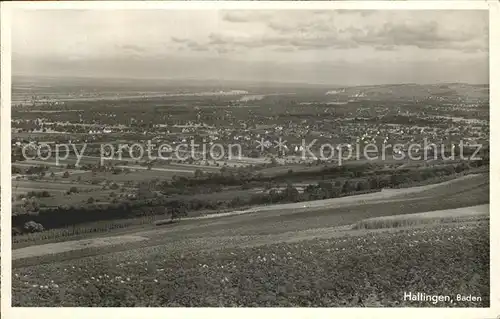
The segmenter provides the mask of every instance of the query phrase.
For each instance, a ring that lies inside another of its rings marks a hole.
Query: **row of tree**
[[[177,177],[170,181],[153,180],[149,182],[144,182],[137,185],[137,195],[134,200],[127,198],[114,198],[112,204],[96,204],[93,198],[80,207],[64,206],[40,209],[35,200],[29,200],[13,208],[13,224],[19,227],[32,220],[41,224],[47,229],[67,226],[94,221],[128,218],[147,215],[165,215],[174,207],[184,207],[180,210],[190,211],[201,210],[211,210],[277,203],[296,202],[337,197],[359,193],[375,191],[385,188],[411,184],[413,182],[420,182],[442,176],[451,176],[488,163],[477,161],[475,162],[454,164],[414,169],[378,169],[370,164],[350,166],[340,166],[328,167],[315,171],[293,172],[275,176],[263,176],[244,169],[234,171],[224,170],[219,173],[199,173],[194,177]],[[209,193],[222,190],[223,186],[238,186],[253,188],[260,185],[267,186],[268,192],[226,200],[203,200],[195,198],[176,200],[168,197],[174,194],[190,194]],[[309,185],[301,192],[292,186],[295,178],[301,181],[314,178],[318,180],[318,174],[322,174],[318,183]],[[282,191],[274,189],[268,185],[277,184],[288,178],[287,185]],[[79,189],[71,189],[70,192],[75,192]]]

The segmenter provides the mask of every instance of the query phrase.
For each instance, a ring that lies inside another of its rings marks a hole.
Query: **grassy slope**
[[[202,220],[185,220],[177,224],[158,227],[147,225],[131,229],[112,232],[113,235],[126,234],[135,234],[149,238],[148,242],[132,243],[97,249],[87,249],[61,255],[47,256],[14,261],[13,267],[43,263],[48,263],[59,260],[79,258],[83,256],[91,256],[111,252],[151,246],[167,245],[173,242],[179,242],[193,240],[200,240],[209,243],[212,238],[219,238],[231,236],[265,236],[280,233],[353,224],[361,220],[374,217],[415,213],[485,204],[489,202],[489,189],[488,185],[479,186],[479,179],[474,184],[469,180],[458,184],[452,188],[448,186],[436,188],[433,193],[436,197],[423,199],[417,198],[409,198],[403,201],[385,202],[370,204],[361,203],[343,207],[322,209],[294,209],[267,211],[227,217]],[[466,182],[471,190],[458,193],[454,193],[454,188],[460,189]],[[101,233],[87,237],[102,237]]]
[[[171,244],[92,257],[13,270],[13,306],[266,306],[353,307],[365,306],[450,307],[489,307],[489,223],[477,223],[470,225],[448,225],[396,232],[376,233],[358,237],[310,240],[297,243],[281,243],[250,248],[230,248],[207,251],[199,250],[172,249]],[[404,291],[429,292],[455,297],[457,293],[481,296],[481,302],[415,303],[403,300]]]
[[[354,229],[371,229],[390,228],[407,227],[426,224],[438,224],[464,221],[487,220],[489,219],[489,205],[478,205],[469,207],[435,211],[405,215],[397,215],[369,218],[356,223],[351,227]]]

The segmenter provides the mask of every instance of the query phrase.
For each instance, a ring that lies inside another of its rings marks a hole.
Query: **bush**
[[[22,171],[19,167],[13,166],[12,165],[11,171],[12,169],[11,173],[14,174],[21,174],[22,172]]]
[[[173,219],[169,219],[167,220],[159,220],[154,222],[154,225],[158,226],[170,224],[174,223],[174,220]]]
[[[234,197],[230,202],[230,206],[233,207],[238,207],[244,204],[244,201],[238,196]]]
[[[45,197],[49,197],[51,196],[49,192],[47,191],[29,191],[26,196],[29,198],[34,197],[41,198]]]
[[[357,181],[356,187],[356,191],[363,191],[369,189],[370,189],[370,184],[369,186],[368,182],[364,181],[359,181],[358,183]]]
[[[13,227],[12,230],[12,236],[15,236],[23,234],[21,233],[23,232],[16,227]]]
[[[356,190],[356,184],[355,186],[354,182],[347,180],[344,184],[342,190],[343,193],[348,193],[352,192]]]
[[[242,190],[246,190],[251,189],[251,185],[250,183],[246,183],[242,185],[241,188]]]
[[[44,226],[39,223],[37,223],[33,221],[29,221],[24,224],[24,230],[27,232],[31,233],[40,232],[44,231]]]

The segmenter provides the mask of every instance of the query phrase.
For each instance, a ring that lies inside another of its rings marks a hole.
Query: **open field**
[[[19,195],[26,194],[31,191],[37,192],[46,191],[50,194],[50,197],[37,198],[40,205],[48,206],[73,205],[73,204],[84,203],[91,197],[100,202],[105,202],[111,199],[109,197],[113,190],[102,190],[102,186],[71,182],[66,180],[57,182],[58,181],[28,181],[21,180],[17,181],[12,181],[12,191],[13,195]],[[79,192],[68,195],[67,192],[73,187],[76,187]],[[21,203],[21,200],[17,199],[12,203],[15,204]]]
[[[168,170],[162,170],[158,168],[153,168],[150,170],[135,167],[128,173],[113,174],[112,172],[100,172],[94,175],[92,172],[82,172],[78,174],[74,174],[68,178],[69,180],[83,182],[95,180],[106,180],[112,182],[121,183],[129,181],[138,182],[145,181],[149,181],[156,178],[161,179],[165,179],[170,180],[174,176],[193,176],[194,171],[190,171]],[[59,177],[57,179],[63,179],[65,178]]]
[[[489,205],[489,185],[482,175],[470,175],[453,181],[407,189],[388,190],[384,195],[380,193],[311,202],[309,207],[293,204],[274,205],[226,216],[211,216],[163,226],[143,225],[135,228],[112,231],[107,238],[96,234],[85,236],[82,240],[13,249],[13,306],[270,306],[357,307],[361,306],[416,307],[487,307],[489,303],[489,222],[473,220],[444,223],[413,225],[397,229],[352,230],[352,225],[377,216],[412,219],[430,215],[444,216],[477,214],[486,217]],[[414,303],[403,300],[404,291],[435,291],[451,297],[449,302],[433,302]],[[457,301],[457,294],[478,296],[482,299],[474,302]],[[430,211],[438,212],[412,215]],[[482,206],[464,208],[471,205]]]
[[[388,228],[407,227],[417,225],[440,223],[446,223],[462,221],[475,220],[489,219],[489,205],[480,205],[476,206],[454,209],[442,210],[406,215],[397,215],[371,218],[360,221],[353,225],[352,229],[371,229]]]
[[[12,181],[12,187],[13,191],[25,189],[41,191],[44,190],[58,192],[64,192],[68,190],[72,186],[78,186],[78,188],[85,190],[95,190],[101,188],[100,186],[96,185],[83,184],[79,184],[73,183],[69,181],[51,182],[50,183],[42,181],[24,181]]]
[[[258,245],[263,242],[269,243],[319,238],[329,238],[350,235],[358,235],[362,233],[351,230],[408,227],[429,224],[434,224],[469,221],[489,220],[489,205],[479,205],[477,206],[444,210],[439,210],[421,213],[385,216],[381,217],[364,219],[351,225],[341,223],[328,227],[305,228],[277,233],[249,234],[241,236],[236,234],[231,234],[231,240],[241,245]],[[109,237],[95,237],[88,239],[74,240],[31,246],[14,250],[12,256],[13,260],[39,256],[59,254],[76,250],[91,249],[108,246],[127,244],[140,240],[157,239],[163,234],[168,235],[169,231],[165,230],[138,232],[136,236],[120,235]],[[233,214],[219,214],[219,216],[210,215],[199,217],[186,218],[191,221],[240,215],[238,211]],[[227,233],[221,237],[227,237]],[[206,245],[205,249],[210,248]]]
[[[489,182],[487,174],[471,174],[441,183],[401,189],[385,189],[380,192],[354,196],[304,202],[261,206],[233,212],[188,218],[169,225],[156,226],[152,223],[110,230],[106,236],[96,233],[67,236],[65,242],[39,241],[37,247],[23,243],[13,246],[13,306],[236,306],[390,306],[485,307],[489,305]],[[453,299],[445,303],[413,303],[403,300],[404,291],[436,291]],[[481,300],[462,302],[457,300],[456,294],[479,296]],[[352,229],[357,223],[364,224],[376,223],[375,229]],[[240,189],[216,195],[238,196]],[[428,216],[439,216],[431,223],[426,223]],[[55,189],[71,184],[59,183]],[[383,217],[381,229],[378,217]],[[89,194],[103,190],[92,190]]]
[[[96,248],[106,246],[126,243],[148,239],[143,237],[137,236],[115,236],[111,237],[96,239],[92,239],[76,241],[66,241],[62,243],[54,244],[38,245],[30,248],[32,249],[17,250],[15,255],[11,256],[14,260],[17,259],[35,256],[40,256],[48,254],[55,254],[69,251],[78,250],[86,248]]]
[[[488,181],[484,179],[484,175],[468,175],[449,181],[441,183],[422,186],[399,189],[384,189],[380,192],[337,198],[296,203],[281,204],[265,206],[259,206],[249,209],[244,212],[253,212],[285,209],[299,209],[306,208],[310,210],[316,209],[337,208],[342,206],[360,203],[382,203],[388,200],[404,201],[409,198],[419,198],[424,199],[428,197],[432,197],[438,195],[452,195],[464,191],[470,191],[474,189],[481,188],[485,189],[488,187]]]
[[[390,306],[487,307],[489,303],[489,260],[488,223],[446,225],[393,232],[372,233],[361,236],[349,236],[330,239],[317,239],[292,243],[278,243],[246,248],[223,247],[213,238],[211,251],[185,249],[192,246],[175,243],[63,262],[13,269],[13,306],[251,306],[298,306],[329,307]],[[414,303],[402,300],[404,291],[435,291],[452,297],[451,302],[433,302]],[[456,301],[456,294],[480,296],[482,300],[471,303]]]
[[[415,168],[424,167],[427,165],[437,165],[445,163],[443,160],[433,160],[427,161],[422,159],[420,160],[405,160],[405,161],[393,159],[389,156],[385,159],[375,159],[371,160],[365,159],[360,159],[342,160],[340,164],[336,159],[333,163],[321,164],[322,165],[311,164],[310,166],[304,163],[295,163],[289,160],[285,164],[272,167],[268,167],[259,169],[259,173],[261,173],[265,176],[272,176],[280,174],[285,174],[290,170],[297,172],[316,172],[321,170],[325,167],[334,167],[345,166],[352,167],[369,164],[390,167],[396,167],[401,169],[406,168]],[[448,160],[445,164],[451,164],[456,161]]]
[[[77,258],[83,255],[96,255],[101,253],[136,248],[146,246],[164,245],[168,242],[173,241],[186,240],[190,238],[204,238],[208,243],[210,238],[234,236],[264,236],[287,232],[296,232],[312,229],[350,225],[368,218],[405,214],[411,214],[438,210],[458,208],[489,203],[489,186],[483,183],[481,176],[472,176],[452,182],[447,182],[434,187],[432,191],[433,196],[420,196],[416,194],[426,194],[430,187],[419,187],[420,193],[416,192],[411,196],[407,195],[412,189],[402,190],[394,190],[399,196],[378,198],[373,196],[370,200],[359,200],[372,194],[304,203],[263,206],[259,209],[255,208],[248,211],[219,216],[215,215],[210,218],[198,218],[182,220],[178,223],[164,226],[140,225],[126,229],[111,230],[107,235],[135,235],[148,238],[147,241],[104,248],[102,250],[88,249],[82,250],[78,254],[72,253],[62,256],[47,256],[41,260],[37,258],[36,263],[44,261],[51,262],[60,258],[67,259]],[[88,235],[89,238],[98,238],[103,236],[97,233]],[[36,261],[29,259],[24,260],[22,264],[30,264]],[[43,243],[50,243],[50,241],[37,241]],[[302,207],[308,203],[310,207]],[[71,241],[71,236],[66,239]],[[81,236],[77,239],[85,239]]]
[[[12,192],[11,233],[11,307],[490,307],[490,220],[496,211],[490,212],[490,98],[488,10],[437,10],[419,13],[390,10],[282,10],[278,12],[214,9],[122,12],[117,20],[107,16],[112,11],[74,10],[63,20],[59,15],[35,10],[17,10],[11,21],[22,40],[13,42],[9,136]],[[62,26],[55,33],[50,29],[55,20]]]
[[[70,164],[77,164],[81,165],[88,164],[95,164],[101,162],[101,156],[81,155],[78,157],[74,155],[65,155],[63,150],[60,158],[56,161],[55,155],[47,160],[35,159],[27,159],[21,162],[12,163],[15,165],[19,164],[28,165],[64,166]],[[162,162],[157,162],[155,163],[161,167],[169,167],[173,169],[189,169],[193,171],[197,168],[204,169],[202,170],[218,171],[219,167],[213,166],[197,165],[193,164],[179,163],[174,162],[169,164]],[[102,159],[104,163],[107,163],[133,165],[133,164],[147,162],[148,157],[139,160],[126,157],[121,158],[117,156],[111,159],[107,159],[104,155]],[[67,158],[63,157],[67,156]]]
[[[371,204],[383,207],[384,203],[393,205],[397,211],[389,211],[385,215],[398,214],[397,209],[401,209],[410,202],[416,202],[411,205],[413,212],[420,207],[428,207],[428,210],[445,209],[450,207],[441,205],[435,200],[435,196],[447,197],[462,194],[455,202],[449,201],[452,208],[470,205],[488,203],[488,197],[489,185],[483,174],[468,175],[449,181],[430,185],[401,189],[385,189],[381,192],[337,198],[296,203],[257,206],[235,210],[226,209],[221,211],[193,211],[188,213],[188,217],[183,219],[182,224],[191,223],[193,219],[211,219],[221,217],[228,217],[235,218],[237,223],[239,218],[247,218],[242,215],[250,215],[249,219],[258,219],[262,217],[266,217],[295,214],[301,214],[308,217],[324,213],[327,217],[331,217],[335,214],[328,214],[344,207],[348,210],[349,205],[357,208]],[[153,226],[147,224],[166,218],[160,215],[149,217],[141,217],[129,219],[94,222],[83,224],[75,228],[54,229],[41,233],[29,234],[15,237],[14,245],[26,246],[31,242],[42,243],[65,240],[69,240],[74,237],[78,239],[84,238],[86,231],[101,233],[101,232],[126,232],[126,227],[130,231],[139,231]],[[250,196],[254,190],[228,190],[223,192],[197,195],[198,199],[225,200],[237,196]],[[100,191],[90,193],[105,201],[109,199],[109,191]],[[44,201],[50,203],[57,199],[57,197],[43,198]],[[66,202],[70,200],[72,196],[63,196],[62,200]],[[83,200],[87,199],[81,195],[72,198]],[[180,195],[175,199],[181,199],[189,197]],[[353,214],[345,217],[358,217]],[[99,234],[87,234],[87,236],[94,236]],[[373,217],[368,214],[366,218]],[[423,208],[420,212],[427,210]],[[383,216],[379,214],[373,216]]]

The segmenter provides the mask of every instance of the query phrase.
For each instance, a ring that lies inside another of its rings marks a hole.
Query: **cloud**
[[[174,36],[172,36],[171,39],[173,42],[178,43],[185,43],[190,41],[189,39],[176,37]]]
[[[338,14],[345,15],[357,15],[355,14],[362,16],[362,17],[366,17],[371,15],[376,14],[381,11],[373,10],[356,10],[352,9],[354,10],[338,10],[334,11]]]
[[[424,24],[402,24],[386,23],[381,28],[364,32],[353,35],[352,40],[361,45],[373,45],[377,47],[413,46],[422,49],[446,49],[470,52],[476,50],[482,51],[487,50],[487,39],[484,34],[478,34],[470,30],[448,30],[436,21],[432,21]]]
[[[487,52],[488,12],[460,10],[429,10],[425,11],[395,10],[220,10],[141,12],[123,11],[113,14],[102,11],[75,12],[67,10],[74,13],[59,20],[60,13],[30,13],[28,18],[33,18],[35,22],[23,23],[29,19],[18,17],[13,32],[13,51],[35,55],[85,58],[120,55],[148,57],[183,50],[182,54],[188,53],[209,55],[233,53],[243,59],[249,55],[263,59],[279,58],[304,60],[306,55],[322,56],[326,61],[347,54],[354,59],[372,54],[385,55],[390,59],[403,51],[407,51],[408,55],[422,56],[427,50],[429,56],[435,55],[429,50],[450,51],[468,56]]]
[[[235,23],[243,23],[262,22],[267,20],[272,15],[272,11],[257,11],[250,10],[246,11],[225,11],[222,15],[222,20],[225,21]]]
[[[188,41],[186,45],[187,48],[196,51],[209,51],[209,47],[207,45],[201,44],[197,42],[193,41]]]
[[[374,47],[375,50],[380,51],[392,51],[396,50],[396,47],[393,45],[378,45]]]
[[[341,49],[352,48],[359,47],[356,43],[335,31],[329,34],[325,33],[321,34],[308,33],[270,34],[258,37],[254,37],[245,35],[240,36],[224,32],[210,33],[208,44],[215,47],[219,46],[230,47],[234,50],[245,49],[271,48],[280,51],[309,50],[316,49],[336,48]]]
[[[179,44],[178,49],[182,51],[182,50],[186,50],[186,49],[194,51],[209,51],[209,47],[207,43],[202,43],[189,39],[172,36],[171,39],[173,43]]]
[[[125,73],[158,74],[158,64],[165,65],[165,70],[178,70],[179,74],[192,69],[193,75],[214,74],[215,64],[212,59],[220,59],[217,68],[227,68],[227,74],[240,75],[235,68],[242,63],[248,63],[248,76],[254,78],[265,77],[262,72],[272,73],[275,64],[287,64],[286,68],[277,67],[275,76],[283,79],[302,78],[313,81],[321,70],[326,82],[329,73],[354,70],[356,81],[365,79],[362,73],[369,68],[374,69],[365,75],[368,82],[375,81],[383,69],[395,82],[407,70],[411,79],[411,72],[434,72],[437,78],[448,76],[445,71],[457,77],[473,77],[474,73],[461,75],[466,70],[455,66],[469,65],[468,70],[474,69],[470,59],[478,59],[487,70],[488,34],[488,12],[461,10],[369,10],[362,11],[344,10],[249,10],[243,11],[211,10],[151,10],[145,11],[125,10],[118,12],[96,10],[70,15],[71,10],[61,17],[58,13],[31,11],[28,16],[15,15],[13,29],[13,58],[24,61],[23,70],[28,71],[34,66],[29,60],[37,60],[44,69],[42,58],[66,62],[63,66],[70,75],[78,72],[71,66],[81,62],[81,71],[90,72],[88,61],[94,61],[94,71],[99,72],[107,66],[111,73]],[[435,62],[439,58],[453,62],[452,66],[440,68],[443,72],[435,73],[444,62]],[[291,72],[292,67],[301,69]]]
[[[146,50],[145,48],[134,44],[122,44],[124,45],[117,44],[116,47],[117,49],[125,51],[140,53],[145,52]]]
[[[488,16],[480,12],[435,11],[429,12],[421,11],[396,13],[387,11],[365,10],[332,10],[330,11],[264,11],[231,11],[224,14],[225,21],[235,24],[250,23],[256,23],[266,26],[269,32],[251,37],[247,35],[242,38],[225,36],[222,32],[210,34],[210,42],[215,45],[221,44],[247,48],[293,46],[300,50],[309,50],[335,48],[342,49],[365,47],[371,47],[376,50],[396,50],[401,47],[415,47],[421,49],[443,49],[459,51],[466,53],[488,50],[487,31],[487,21],[480,21]],[[463,19],[471,21],[466,24],[461,24]]]

